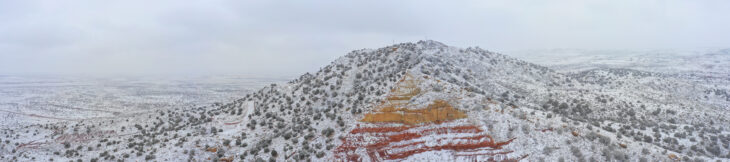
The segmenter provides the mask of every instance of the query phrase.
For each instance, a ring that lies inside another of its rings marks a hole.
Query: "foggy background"
[[[730,1],[716,0],[698,1],[658,0],[548,1],[511,0],[507,1],[335,1],[302,2],[298,1],[142,1],[133,0],[115,1],[12,1],[0,0],[0,75],[87,75],[96,76],[177,75],[215,75],[292,76],[314,71],[350,51],[365,48],[377,48],[396,43],[429,39],[460,47],[476,46],[498,52],[516,50],[566,48],[585,49],[674,49],[708,47],[726,48],[730,39]]]

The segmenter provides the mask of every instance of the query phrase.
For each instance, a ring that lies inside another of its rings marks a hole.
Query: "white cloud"
[[[68,74],[258,74],[266,73],[292,75],[315,70],[351,50],[365,48],[375,48],[395,42],[414,41],[427,38],[458,46],[477,46],[496,51],[542,48],[663,48],[726,47],[730,41],[730,20],[725,18],[730,12],[730,1],[697,1],[659,0],[639,1],[624,0],[602,1],[532,1],[528,0],[510,1],[321,1],[312,2],[290,1],[131,1],[0,1],[0,74],[30,74],[35,73]]]

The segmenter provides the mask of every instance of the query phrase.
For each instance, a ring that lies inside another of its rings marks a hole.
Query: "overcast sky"
[[[688,0],[664,1],[648,0],[564,1],[516,0],[494,1],[426,1],[422,0],[404,1],[353,1],[333,0],[311,2],[295,1],[270,1],[160,0],[86,1],[66,0],[62,1],[0,0],[0,74],[147,75],[198,75],[211,74],[294,75],[314,71],[352,50],[366,48],[376,48],[399,42],[411,42],[424,39],[436,40],[449,45],[462,47],[475,46],[494,51],[561,48],[598,49],[658,49],[712,47],[727,47],[730,42],[730,0]]]

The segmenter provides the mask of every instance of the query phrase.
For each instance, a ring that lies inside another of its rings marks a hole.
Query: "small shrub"
[[[598,135],[599,142],[605,145],[609,145],[611,141],[612,140],[608,137],[602,135]]]
[[[223,148],[219,148],[217,151],[217,156],[219,157],[223,157],[225,154],[225,150]]]
[[[147,154],[149,155],[145,156],[145,160],[149,161],[155,159],[156,157],[156,156],[152,154]]]
[[[335,130],[331,128],[327,128],[327,129],[322,130],[322,135],[326,137],[331,137],[333,135],[334,131]]]
[[[583,156],[579,148],[574,146],[571,146],[570,151],[571,149],[571,151],[575,157],[582,158]]]
[[[648,143],[652,143],[653,141],[652,137],[648,136],[644,136],[644,141]]]
[[[642,154],[647,155],[651,152],[646,148],[643,148],[642,150]]]
[[[270,154],[271,154],[272,157],[277,157],[278,156],[278,152],[276,150],[272,150]]]
[[[547,146],[543,148],[543,154],[548,155],[549,155],[556,149],[558,148],[553,147],[549,147]]]

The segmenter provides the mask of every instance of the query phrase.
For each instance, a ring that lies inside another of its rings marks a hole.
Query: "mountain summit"
[[[240,125],[247,125],[246,134],[254,133],[257,138],[247,140],[268,142],[249,149],[250,155],[243,158],[317,160],[356,161],[409,160],[415,161],[428,160],[541,160],[553,161],[567,158],[579,161],[638,160],[664,160],[681,157],[689,152],[698,157],[725,157],[727,142],[700,143],[700,138],[729,139],[722,135],[726,121],[722,107],[727,101],[721,103],[691,101],[700,96],[691,94],[703,94],[703,88],[689,86],[687,82],[646,72],[606,69],[576,74],[562,74],[547,68],[474,47],[464,48],[451,47],[439,42],[427,40],[414,43],[403,43],[377,49],[356,50],[338,59],[314,74],[307,74],[285,85],[273,85],[233,103],[232,105],[253,105],[241,108],[252,112]],[[272,157],[256,151],[271,148],[285,151],[291,157]],[[688,132],[702,130],[692,141]],[[702,118],[684,118],[677,114],[703,116]],[[699,152],[686,149],[691,147],[707,150]],[[230,111],[236,109],[226,107],[218,111]],[[662,96],[656,94],[674,94]]]
[[[99,148],[99,158],[176,161],[195,160],[248,161],[520,161],[665,161],[685,159],[728,160],[730,144],[728,113],[729,100],[727,86],[712,86],[658,73],[627,69],[594,69],[577,73],[560,73],[548,68],[475,47],[465,48],[452,47],[436,41],[425,40],[414,43],[401,43],[377,49],[365,49],[352,51],[313,74],[305,74],[283,85],[272,84],[233,102],[188,109],[163,110],[119,120],[89,121],[90,125],[105,125],[116,129],[107,134],[79,133],[72,136],[49,135],[69,151],[53,155],[62,160],[98,155],[76,150]],[[84,126],[55,126],[44,126],[62,132],[76,132]]]

